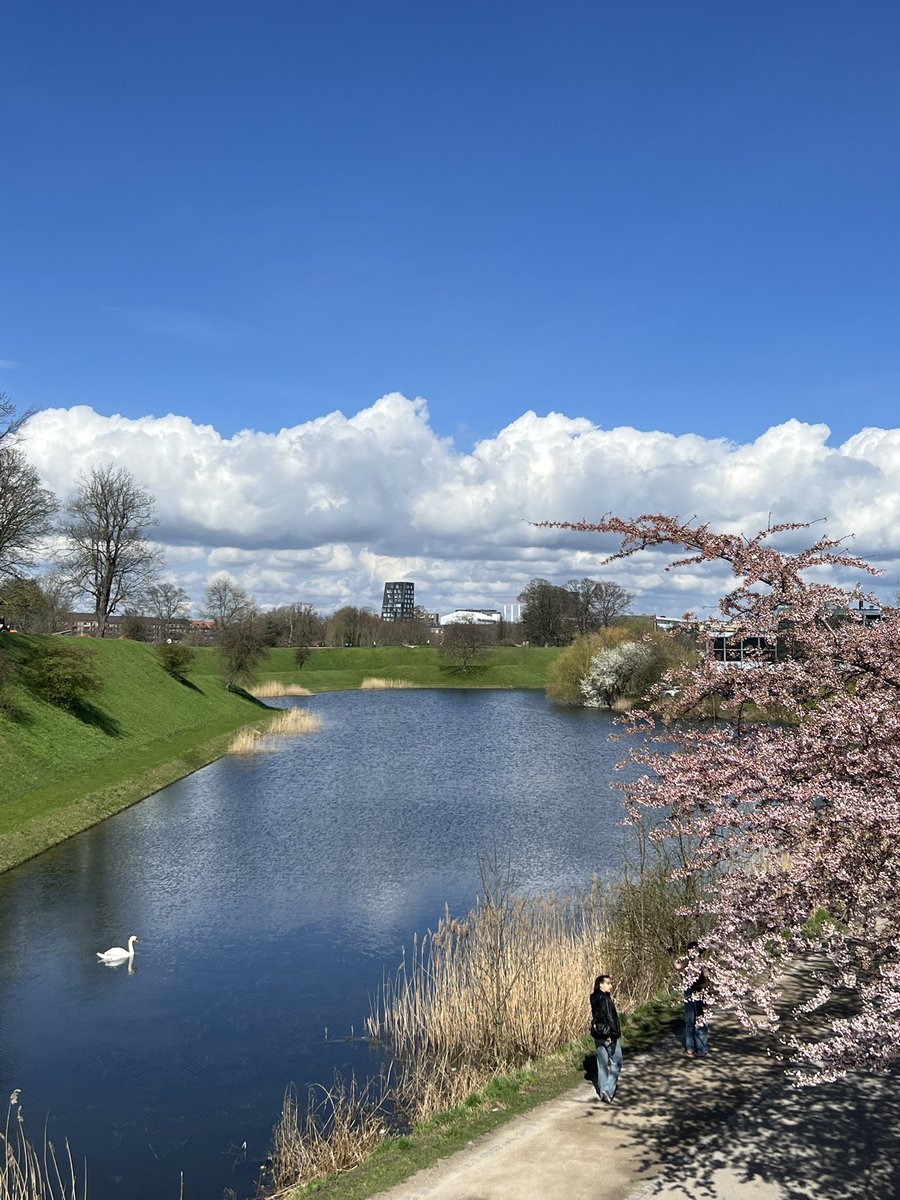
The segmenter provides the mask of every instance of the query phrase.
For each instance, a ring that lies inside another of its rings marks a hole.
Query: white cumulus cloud
[[[305,599],[327,610],[345,602],[378,606],[385,578],[413,578],[421,604],[443,612],[458,605],[497,606],[514,598],[531,577],[543,576],[559,582],[586,575],[615,578],[637,594],[635,610],[671,614],[716,603],[723,577],[711,569],[666,574],[667,555],[657,552],[603,566],[603,557],[615,547],[610,540],[535,527],[533,522],[667,511],[749,534],[781,521],[812,521],[833,536],[856,535],[853,552],[875,559],[886,571],[874,590],[892,596],[900,573],[900,430],[863,429],[838,448],[828,445],[829,428],[788,420],[746,444],[630,428],[603,429],[582,418],[529,412],[464,454],[431,429],[426,402],[393,393],[350,416],[336,411],[272,435],[247,429],[229,438],[184,416],[132,419],[102,416],[85,406],[39,412],[26,427],[26,449],[45,481],[64,500],[74,492],[78,471],[108,461],[126,466],[157,501],[158,540],[166,547],[169,572],[198,600],[211,576],[226,570],[267,605]]]

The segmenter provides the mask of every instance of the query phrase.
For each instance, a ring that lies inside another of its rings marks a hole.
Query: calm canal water
[[[609,782],[622,747],[607,742],[611,724],[606,713],[555,711],[540,693],[461,691],[325,694],[303,701],[323,718],[322,730],[247,759],[227,757],[0,878],[0,1098],[20,1087],[27,1130],[39,1142],[48,1113],[51,1141],[68,1138],[78,1161],[88,1159],[90,1200],[177,1200],[183,1171],[185,1200],[220,1200],[226,1188],[250,1196],[287,1084],[331,1083],[335,1070],[373,1070],[365,1045],[347,1035],[360,1029],[385,972],[392,973],[413,933],[434,926],[446,902],[461,915],[478,892],[478,857],[496,845],[508,853],[522,887],[540,890],[581,884],[617,864],[622,801]],[[95,951],[123,944],[132,932],[140,936],[133,972],[100,964]]]

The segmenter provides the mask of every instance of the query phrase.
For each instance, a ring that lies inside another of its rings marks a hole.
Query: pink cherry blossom
[[[684,553],[668,569],[714,560],[728,564],[736,582],[720,604],[720,617],[702,624],[706,637],[725,632],[746,647],[743,665],[703,657],[695,668],[666,676],[648,696],[648,708],[622,718],[627,730],[643,736],[629,756],[645,769],[637,782],[623,787],[632,819],[654,810],[654,837],[675,840],[686,854],[685,870],[705,885],[695,911],[714,1001],[733,1011],[746,1026],[777,1033],[798,1083],[826,1082],[855,1069],[884,1072],[900,1058],[900,613],[887,607],[873,623],[864,623],[859,603],[873,598],[823,581],[834,566],[878,574],[867,562],[846,554],[840,543],[824,537],[797,554],[777,550],[778,536],[807,527],[781,524],[750,537],[715,533],[706,526],[663,515],[644,515],[630,521],[608,516],[597,522],[551,523],[578,532],[620,535],[619,558],[649,547],[671,545]],[[786,1009],[785,994],[801,972],[809,999]]]

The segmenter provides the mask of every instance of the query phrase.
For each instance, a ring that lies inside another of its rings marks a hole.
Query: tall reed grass
[[[267,699],[288,696],[310,696],[315,694],[308,689],[296,684],[286,684],[274,679],[263,681],[249,689],[252,695],[260,699]]]
[[[248,754],[273,748],[273,743],[270,739],[286,736],[311,733],[321,728],[321,717],[305,708],[290,708],[280,711],[270,719],[269,723],[262,729],[252,726],[246,726],[239,730],[229,746],[229,754]]]
[[[18,1089],[10,1097],[4,1129],[0,1133],[0,1200],[75,1200],[87,1198],[86,1172],[80,1189],[70,1149],[66,1141],[60,1166],[53,1144],[45,1138],[42,1153],[37,1150],[26,1136]]]
[[[417,685],[409,681],[400,679],[393,679],[374,677],[367,677],[362,680],[360,684],[360,690],[401,689],[407,689],[416,687]]]
[[[437,1113],[460,1105],[495,1079],[573,1044],[588,1033],[589,1015],[588,995],[596,975],[606,971],[616,978],[615,1000],[621,1012],[630,1010],[671,985],[671,950],[691,937],[690,917],[681,915],[690,898],[676,870],[648,846],[645,831],[638,831],[638,866],[624,862],[624,879],[614,883],[597,882],[573,894],[520,895],[509,868],[495,854],[481,863],[481,894],[475,906],[459,920],[446,909],[436,929],[414,939],[394,978],[386,981],[366,1021],[366,1036],[383,1046],[390,1064],[390,1088],[386,1095],[377,1092],[363,1099],[371,1108],[366,1129],[383,1124],[386,1106],[401,1124],[413,1126]],[[328,1131],[298,1120],[287,1108],[272,1152],[282,1178],[290,1178],[292,1163],[303,1161],[304,1181],[313,1177],[313,1155],[293,1143],[313,1141],[317,1162],[335,1171],[319,1143]],[[363,1127],[358,1095],[329,1093],[342,1161],[351,1167],[364,1158],[363,1137],[354,1145],[348,1134]]]
[[[424,1119],[444,1108],[454,1107],[496,1075],[521,1067],[532,1059],[561,1049],[586,1031],[586,996],[596,972],[607,968],[604,917],[595,905],[595,894],[524,897],[502,890],[485,893],[465,918],[456,921],[447,909],[436,930],[414,940],[395,978],[386,982],[367,1022],[367,1035],[387,1046],[397,1065],[395,1089],[397,1105],[412,1122]]]
[[[353,1077],[347,1084],[338,1076],[331,1088],[310,1088],[306,1110],[302,1112],[295,1088],[289,1088],[285,1095],[281,1116],[275,1129],[272,1149],[263,1176],[267,1193],[273,1197],[284,1196],[302,1183],[354,1167],[387,1136],[388,1126],[382,1098],[385,1093],[382,1080],[372,1081],[360,1089]]]

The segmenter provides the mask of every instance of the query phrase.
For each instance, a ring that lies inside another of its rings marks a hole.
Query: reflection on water
[[[392,971],[412,933],[434,925],[446,900],[457,913],[469,908],[477,892],[478,856],[496,846],[508,851],[521,886],[543,889],[583,883],[617,861],[622,801],[608,780],[620,750],[608,743],[609,721],[605,714],[555,711],[534,692],[392,692],[326,694],[304,701],[323,718],[323,730],[246,759],[225,758],[0,879],[0,1097],[20,1087],[27,1125],[38,1140],[49,1111],[51,1139],[68,1137],[76,1153],[88,1159],[90,1200],[176,1200],[183,1170],[185,1200],[218,1200],[226,1186],[249,1195],[287,1084],[330,1083],[335,1070],[369,1071],[368,1050],[347,1035],[362,1024],[385,971]],[[111,970],[96,958],[98,949],[123,944],[131,932],[139,936],[134,962]]]

